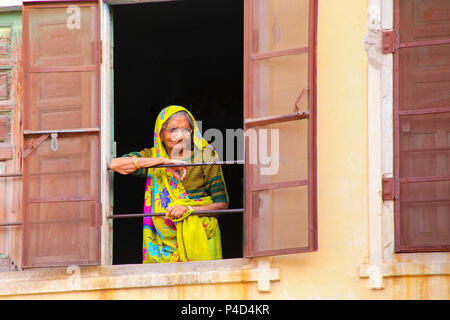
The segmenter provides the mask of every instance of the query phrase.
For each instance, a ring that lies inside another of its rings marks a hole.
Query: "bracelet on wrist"
[[[134,164],[137,169],[141,169],[141,166],[139,165],[138,160],[136,156],[133,156],[132,159]]]

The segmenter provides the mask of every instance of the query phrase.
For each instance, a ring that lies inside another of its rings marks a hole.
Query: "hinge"
[[[100,66],[103,62],[103,43],[101,39],[99,42],[99,60]]]
[[[396,199],[395,191],[394,178],[395,177],[389,177],[383,176],[382,181],[382,197],[383,201]]]
[[[394,53],[395,51],[395,35],[393,30],[386,30],[382,31],[382,52],[383,54]]]

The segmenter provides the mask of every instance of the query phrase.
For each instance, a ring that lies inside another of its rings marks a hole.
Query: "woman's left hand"
[[[165,218],[168,219],[168,218],[177,219],[181,217],[182,217],[182,215],[188,211],[188,208],[185,206],[179,205],[175,205],[170,207],[169,206],[166,210],[166,213]]]

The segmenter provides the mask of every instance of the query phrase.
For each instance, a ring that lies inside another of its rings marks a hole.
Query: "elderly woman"
[[[158,116],[155,124],[154,135],[154,147],[137,152],[133,152],[112,160],[110,166],[112,170],[121,174],[130,174],[147,177],[144,205],[144,213],[166,213],[162,216],[144,217],[143,244],[143,263],[154,263],[222,259],[222,253],[220,231],[217,219],[213,217],[199,216],[191,213],[195,211],[226,209],[228,205],[228,196],[222,172],[220,165],[208,165],[183,167],[183,163],[190,162],[212,162],[218,160],[217,154],[211,146],[202,137],[192,114],[182,106],[170,106],[163,109]],[[180,167],[153,168],[163,164],[180,164]]]

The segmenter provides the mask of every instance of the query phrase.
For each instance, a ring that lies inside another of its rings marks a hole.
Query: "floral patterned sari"
[[[213,217],[201,217],[197,215],[191,215],[192,210],[188,209],[184,215],[177,219],[167,219],[163,216],[144,217],[143,236],[143,263],[182,262],[189,261],[222,259],[222,253],[220,231],[217,219]],[[203,206],[213,203],[212,199],[208,196],[197,199],[190,199],[181,181],[164,168],[149,168],[145,191],[144,214],[157,213],[165,213],[167,208],[174,205],[197,206]],[[196,122],[191,113],[182,106],[170,106],[163,109],[156,120],[154,132],[154,145],[151,151],[153,157],[169,157],[161,141],[160,134],[163,123],[172,115],[180,111],[186,111],[192,119],[193,127],[193,143],[201,150],[212,147],[202,137]]]

